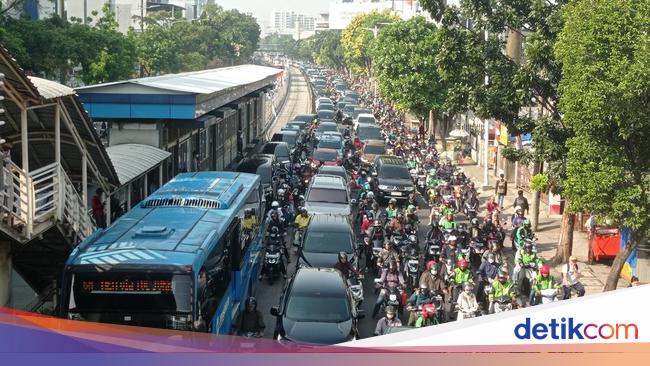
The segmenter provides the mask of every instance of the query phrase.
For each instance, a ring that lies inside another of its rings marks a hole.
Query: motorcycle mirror
[[[351,204],[356,204],[357,203],[356,199],[351,199],[350,203],[351,201]]]
[[[271,307],[270,312],[270,313],[272,316],[276,316],[276,317],[280,316],[279,309],[278,307]]]

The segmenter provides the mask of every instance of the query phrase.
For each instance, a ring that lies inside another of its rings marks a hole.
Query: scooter
[[[264,261],[264,270],[263,272],[266,276],[268,280],[269,285],[273,285],[274,281],[280,276],[281,269],[281,243],[277,242],[269,242],[266,246]]]
[[[541,303],[544,304],[550,303],[558,301],[558,290],[553,288],[542,290],[541,291]]]

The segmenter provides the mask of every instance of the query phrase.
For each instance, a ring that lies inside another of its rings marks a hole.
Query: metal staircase
[[[72,240],[72,245],[90,235],[95,228],[93,221],[85,208],[84,202],[60,164],[53,163],[28,173],[26,173],[12,162],[8,162],[3,169],[3,185],[0,191],[0,213],[2,217],[0,224],[0,229],[9,236],[24,244],[30,241],[55,226],[59,226],[64,234]]]

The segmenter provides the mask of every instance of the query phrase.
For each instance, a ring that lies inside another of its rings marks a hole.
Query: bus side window
[[[229,255],[229,250],[227,237],[223,237],[212,251],[201,269],[199,273],[197,290],[198,294],[198,302],[203,320],[208,324],[210,324],[217,307],[224,295],[230,282],[231,272],[231,267]]]
[[[234,220],[230,227],[227,236],[229,243],[230,252],[232,267],[232,271],[238,271],[241,269],[242,253],[240,233],[240,220]]]

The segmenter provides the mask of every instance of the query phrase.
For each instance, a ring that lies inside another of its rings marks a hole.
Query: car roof
[[[373,114],[367,113],[360,113],[358,116],[358,118],[365,117],[369,117],[375,119],[375,116]]]
[[[333,175],[321,174],[320,173],[313,176],[311,186],[316,188],[337,189],[346,189],[345,182],[342,177]],[[334,152],[337,151],[332,149],[328,149]]]
[[[297,135],[298,133],[297,131],[293,130],[281,130],[277,132],[273,135]]]
[[[314,153],[318,152],[333,153],[337,153],[339,152],[335,149],[329,148],[317,148]]]
[[[342,173],[347,175],[346,169],[341,166],[335,165],[324,165],[319,168],[319,172],[316,174],[329,174],[334,175],[331,173],[338,173],[338,174]]]
[[[348,218],[348,217],[342,215],[326,214],[322,214],[318,215],[315,215],[311,218],[308,226],[308,230],[324,231],[339,232],[343,232],[352,231],[352,226]]]
[[[236,171],[243,172],[255,173],[256,169],[263,165],[271,165],[272,161],[270,158],[263,156],[259,156],[257,157],[253,157],[242,160],[238,165]]]
[[[365,147],[367,145],[372,146],[384,146],[386,145],[384,140],[367,140],[364,144]]]
[[[321,124],[319,125],[327,125],[338,126],[336,122],[328,121],[323,121],[319,123]]]
[[[397,165],[404,166],[404,161],[402,158],[391,155],[380,155],[376,158],[379,163],[380,161],[382,165]]]
[[[380,127],[374,124],[370,123],[359,123],[358,126],[358,128],[362,128],[360,127],[367,128],[371,128],[380,129]]]
[[[336,295],[342,297],[347,297],[347,287],[342,275],[339,271],[332,268],[320,268],[300,267],[297,271],[293,278],[290,293],[292,295],[308,294],[316,296],[329,296]]]

